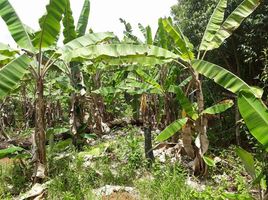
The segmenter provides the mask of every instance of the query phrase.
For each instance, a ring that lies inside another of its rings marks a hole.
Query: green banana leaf
[[[56,45],[60,32],[60,27],[61,27],[60,23],[62,19],[63,14],[64,14],[67,2],[66,0],[50,0],[48,5],[46,7],[46,14],[45,14],[39,19],[40,31],[37,32],[33,41],[34,46],[40,48],[40,47],[45,48],[52,47],[50,46]]]
[[[140,23],[138,23],[138,27],[141,32],[142,33],[145,40],[146,40],[147,36],[146,28]]]
[[[150,26],[147,26],[146,29],[146,43],[150,45],[152,45],[153,44],[152,31]]]
[[[192,62],[192,66],[194,70],[212,80],[226,89],[232,92],[237,94],[242,90],[249,90],[257,96],[255,97],[261,97],[262,93],[263,92],[256,92],[256,88],[254,88],[254,89],[237,76],[229,71],[215,64],[202,60],[193,60]]]
[[[99,94],[101,94],[103,96],[108,96],[110,94],[116,94],[116,93],[121,91],[121,90],[114,87],[100,87],[99,89],[92,91],[92,93]]]
[[[206,164],[211,167],[215,167],[216,165],[215,161],[211,158],[206,156],[202,156],[203,159]]]
[[[125,91],[130,94],[133,95],[146,93],[151,94],[157,94],[161,95],[162,93],[161,91],[150,84],[149,84],[145,82],[140,82],[133,78],[134,77],[128,76],[127,79],[126,79],[120,83],[120,84],[116,87],[122,91]]]
[[[175,28],[171,23],[169,19],[162,19],[162,22],[164,27],[166,31],[173,39],[179,50],[179,54],[183,60],[192,60],[194,57],[193,49],[193,45],[191,44],[186,36],[185,37],[179,27],[177,27]]]
[[[10,46],[6,44],[0,43],[0,54],[4,56],[11,57],[12,57],[19,53],[19,50],[14,49],[10,47]]]
[[[156,140],[160,142],[162,142],[162,141],[166,140],[172,136],[177,132],[181,130],[184,125],[186,125],[186,124],[188,120],[188,118],[184,118],[177,120],[172,123],[168,126],[157,136]]]
[[[95,33],[87,34],[83,36],[77,38],[69,42],[62,47],[56,52],[60,54],[72,52],[73,50],[88,46],[98,44],[105,41],[117,37],[111,32],[103,32],[99,33]]]
[[[164,91],[160,84],[158,84],[158,82],[152,77],[142,70],[140,69],[139,69],[135,70],[135,71],[140,78],[147,83],[151,85],[155,88],[159,90],[161,92],[159,93],[164,93]]]
[[[179,56],[167,50],[151,45],[145,45],[123,44],[100,44],[98,45],[93,45],[76,49],[72,50],[74,51],[63,52],[61,59],[65,60],[67,62],[75,60],[77,61],[84,60],[104,61],[108,61],[112,58],[134,58],[132,59],[138,58],[142,58],[151,57],[161,59],[175,59]],[[140,59],[136,61],[142,61]]]
[[[0,150],[0,159],[10,156],[16,153],[24,150],[23,148],[15,146],[12,147],[11,147],[4,149]]]
[[[78,36],[79,37],[85,35],[86,29],[88,24],[88,20],[90,11],[90,4],[89,0],[85,0],[80,15],[76,28],[76,32]]]
[[[230,36],[231,36],[234,31],[240,26],[244,19],[248,17],[260,4],[262,0],[244,0],[227,18],[223,23],[220,28],[217,32],[214,37],[211,41],[207,46],[206,50],[211,50],[219,47],[223,42],[225,40]]]
[[[0,69],[0,99],[1,99],[14,89],[15,89],[18,83],[23,77],[27,71],[27,69],[31,61],[26,55],[21,55]]]
[[[234,104],[235,103],[231,100],[225,100],[217,104],[205,109],[201,114],[201,115],[204,114],[210,114],[212,115],[221,113],[232,107]]]
[[[10,33],[12,37],[18,45],[18,46],[31,52],[35,52],[36,51],[32,44],[30,39],[27,33],[23,24],[18,16],[15,11],[11,4],[10,4],[8,0],[0,0],[0,15],[8,27]]]
[[[14,57],[2,55],[0,53],[0,68],[4,65],[8,63],[12,60],[14,59]]]
[[[246,90],[242,90],[239,94],[238,99],[238,104],[239,110],[251,134],[263,145],[266,150],[267,152],[268,150],[268,110],[267,108],[261,100],[261,99],[255,97],[251,92],[251,91]]]
[[[217,32],[219,30],[224,18],[224,13],[227,6],[227,0],[220,0],[214,10],[213,14],[212,14],[208,23],[202,39],[199,49],[199,51],[204,50],[206,50],[214,36]]]
[[[252,155],[253,154],[251,154],[245,150],[239,147],[238,146],[235,150],[236,153],[240,158],[241,159],[243,164],[244,164],[246,171],[250,174],[253,179],[257,178],[256,177],[256,173],[254,163],[254,159]]]
[[[180,87],[184,87],[185,86],[191,81],[193,77],[191,76],[189,76],[189,77],[182,81],[178,86]]]
[[[161,17],[158,21],[158,28],[156,33],[155,40],[157,44],[157,46],[159,46],[165,49],[168,49],[168,40],[167,35],[164,28],[162,19]]]
[[[140,57],[134,56],[136,57],[123,57],[111,58],[107,60],[105,60],[104,64],[112,66],[113,68],[119,65],[126,65],[130,66],[141,65],[144,67],[151,67],[157,65],[161,65],[172,62],[174,60],[172,59],[163,59],[152,57],[146,57],[142,56]]]
[[[189,117],[190,117],[194,120],[196,120],[198,117],[198,115],[194,108],[194,107],[187,97],[185,95],[183,91],[180,86],[171,85],[168,90],[170,92],[175,93],[180,104],[185,111]]]
[[[63,20],[62,18],[64,28],[63,31],[64,38],[63,43],[65,44],[69,42],[77,37],[76,34],[74,23],[74,18],[73,20],[72,12],[70,4],[70,0],[66,0],[66,7],[64,13]]]

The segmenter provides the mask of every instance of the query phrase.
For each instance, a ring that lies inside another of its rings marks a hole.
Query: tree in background
[[[263,54],[263,50],[267,48],[268,28],[268,1],[263,1],[250,17],[246,19],[234,33],[220,48],[210,52],[207,55],[207,60],[212,61],[215,63],[225,66],[226,68],[239,76],[249,84],[257,85],[259,83],[256,78],[264,67],[264,65],[260,58]],[[210,17],[218,1],[216,0],[203,0],[199,1],[195,0],[180,0],[177,4],[172,7],[172,14],[174,19],[181,27],[184,33],[196,47],[201,41],[203,33]],[[240,0],[230,0],[227,8],[225,17],[229,15],[242,1]]]

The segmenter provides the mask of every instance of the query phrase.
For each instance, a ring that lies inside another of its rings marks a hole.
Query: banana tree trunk
[[[151,165],[151,164],[154,159],[154,157],[152,145],[152,136],[151,129],[152,129],[150,124],[145,124],[144,127],[144,137],[145,141],[144,142],[145,156],[147,160],[148,160],[150,165]]]
[[[207,126],[208,122],[206,117],[205,115],[201,115],[198,120],[197,123],[197,131],[198,135],[195,142],[196,148],[196,155],[193,168],[194,168],[195,174],[199,174],[204,175],[207,171],[207,167],[205,163],[202,158],[208,149],[209,142],[207,136]],[[195,72],[196,86],[197,91],[196,95],[198,108],[198,112],[201,113],[204,109],[204,97],[202,87],[202,80],[197,72],[196,74]]]
[[[33,146],[34,150],[34,156],[33,158],[35,166],[34,170],[33,179],[35,183],[40,182],[45,178],[47,174],[47,170],[46,163],[47,163],[46,158],[46,144],[45,125],[45,121],[44,117],[45,113],[44,92],[44,81],[42,77],[41,77],[37,80],[36,89],[36,101],[35,110],[36,108],[35,125],[34,142]]]
[[[240,115],[238,106],[237,101],[236,99],[235,110],[235,122],[236,126],[235,130],[236,140],[237,145],[240,146],[241,144],[240,129],[239,125]]]
[[[140,105],[143,122],[144,140],[145,140],[144,143],[145,156],[148,161],[149,165],[149,167],[151,166],[153,161],[154,161],[154,157],[152,145],[152,136],[151,132],[152,126],[152,112],[151,103],[150,105],[151,100],[150,96],[146,94],[143,94],[141,98],[141,107]]]
[[[73,87],[80,92],[73,92],[71,96],[71,104],[70,119],[70,123],[71,131],[73,135],[73,143],[77,148],[78,146],[79,135],[78,131],[82,125],[84,117],[83,112],[83,98],[86,92],[85,91],[83,79],[83,75],[79,68],[80,64],[73,61],[70,65],[72,78]]]

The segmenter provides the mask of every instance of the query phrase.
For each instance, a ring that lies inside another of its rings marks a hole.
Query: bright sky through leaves
[[[120,23],[119,18],[123,18],[128,22],[130,22],[133,27],[135,34],[141,37],[137,24],[140,23],[145,26],[150,25],[152,28],[153,32],[155,32],[157,27],[158,19],[159,17],[170,16],[170,7],[175,4],[178,0],[91,0],[91,8],[88,28],[92,28],[96,32],[109,31],[113,31],[117,35],[122,36],[124,26]],[[42,16],[45,11],[45,7],[49,0],[9,0],[14,7],[22,21],[22,22],[36,30],[38,30],[38,19]],[[2,20],[0,20],[0,25],[1,29],[0,36],[0,42],[10,44],[14,44]],[[71,4],[75,21],[77,21],[81,9],[83,4],[84,0],[71,0]]]

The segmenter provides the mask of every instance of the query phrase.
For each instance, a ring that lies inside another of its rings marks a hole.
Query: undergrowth
[[[251,192],[250,178],[245,172],[244,168],[235,154],[232,147],[222,151],[217,156],[222,160],[214,167],[210,167],[207,177],[200,179],[189,176],[189,168],[187,168],[179,162],[175,163],[160,163],[157,158],[155,162],[149,169],[143,151],[143,138],[140,132],[137,128],[127,128],[121,131],[128,134],[117,135],[107,140],[99,140],[96,144],[89,146],[85,146],[83,152],[78,152],[70,145],[59,145],[62,149],[56,148],[48,150],[49,172],[47,199],[56,200],[95,199],[93,190],[106,185],[118,185],[135,187],[139,192],[142,199],[158,200],[175,200],[180,199],[184,200],[201,199],[207,200],[214,199],[252,199]],[[31,170],[22,167],[18,162],[8,165],[1,165],[0,178],[1,182],[0,193],[0,199],[10,199],[26,191],[30,188],[30,178]],[[196,184],[193,186],[187,182],[190,180]]]

